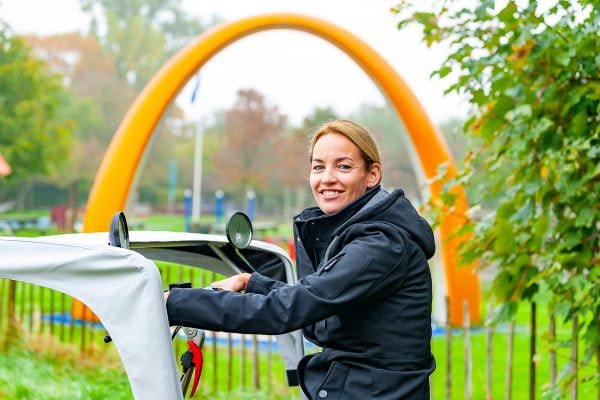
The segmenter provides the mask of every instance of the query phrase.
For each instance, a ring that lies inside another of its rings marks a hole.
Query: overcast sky
[[[272,30],[251,35],[232,44],[213,57],[202,69],[200,90],[195,105],[189,106],[189,84],[177,102],[187,109],[189,118],[207,117],[215,110],[231,107],[238,89],[253,88],[264,94],[268,103],[276,106],[296,124],[316,107],[330,106],[341,115],[357,110],[362,103],[384,105],[384,96],[367,75],[344,53],[324,40],[306,33],[288,30]],[[390,9],[397,1],[367,0],[186,0],[183,7],[206,22],[213,14],[228,22],[248,16],[273,12],[294,12],[318,17],[348,30],[370,45],[390,63],[413,90],[433,120],[438,123],[454,116],[465,117],[467,103],[455,96],[443,96],[443,89],[448,83],[429,77],[431,71],[439,65],[445,54],[443,49],[429,49],[420,41],[417,29],[399,32],[396,28],[396,20]],[[32,33],[43,35],[73,31],[87,32],[88,19],[81,13],[78,0],[0,0],[0,17],[17,33]]]

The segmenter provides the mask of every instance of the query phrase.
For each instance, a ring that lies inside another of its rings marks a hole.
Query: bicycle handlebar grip
[[[171,290],[175,288],[191,288],[192,286],[191,282],[185,282],[183,283],[170,283],[169,286],[169,290]]]

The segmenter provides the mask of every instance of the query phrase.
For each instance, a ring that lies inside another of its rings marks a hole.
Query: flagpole
[[[191,222],[200,223],[201,205],[201,193],[203,148],[203,129],[202,118],[199,118],[195,125],[195,142],[194,165],[192,201],[192,209]],[[192,89],[191,103],[194,104],[197,96],[200,85],[200,72],[198,71],[194,88]]]
[[[192,207],[192,222],[200,222],[201,206],[201,193],[202,171],[202,162],[203,140],[203,130],[202,121],[200,120],[196,122],[195,142],[194,165]]]

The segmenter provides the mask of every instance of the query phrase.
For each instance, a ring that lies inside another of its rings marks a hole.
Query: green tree
[[[68,99],[69,94],[63,87],[60,78],[50,72],[46,64],[34,57],[31,50],[22,39],[13,35],[6,26],[0,25],[0,151],[13,168],[13,173],[4,179],[3,191],[17,186],[21,189],[19,199],[22,200],[34,177],[50,174],[58,170],[68,157],[71,143],[71,131],[75,125],[74,121],[61,114],[61,104]],[[0,199],[4,196],[0,192]]]
[[[453,79],[448,90],[464,94],[470,101],[476,113],[465,124],[466,134],[477,138],[478,147],[468,155],[456,181],[478,188],[470,201],[474,205],[482,203],[488,195],[496,198],[498,207],[481,221],[466,225],[462,232],[473,234],[462,251],[464,261],[480,259],[496,271],[492,291],[510,315],[521,301],[537,301],[542,288],[551,295],[551,312],[567,320],[579,316],[581,337],[585,340],[586,360],[600,353],[600,162],[600,3],[596,0],[525,2],[507,1],[500,4],[486,0],[471,8],[458,1],[439,2],[427,10],[417,1],[403,2],[396,11],[400,13],[400,28],[413,21],[421,25],[427,45],[444,43],[450,47],[450,56],[433,74]],[[486,170],[485,181],[473,181],[475,165]],[[595,379],[592,374],[580,373],[579,379]],[[567,381],[574,378],[567,373]]]
[[[76,121],[76,126],[72,129],[73,148],[63,168],[44,180],[65,191],[68,186],[68,202],[71,213],[75,218],[81,201],[86,199],[100,164],[101,160],[119,122],[133,98],[133,90],[127,83],[118,79],[113,57],[105,54],[95,39],[75,33],[68,33],[42,37],[26,35],[25,40],[34,49],[37,56],[47,63],[52,70],[62,76],[64,85],[71,93],[61,106],[61,114],[71,120]]]
[[[202,23],[181,9],[182,0],[134,0],[130,1],[114,0],[80,0],[82,10],[92,17],[91,31],[107,53],[114,57],[119,75],[122,79],[126,80],[137,90],[141,89],[167,59],[204,30]]]

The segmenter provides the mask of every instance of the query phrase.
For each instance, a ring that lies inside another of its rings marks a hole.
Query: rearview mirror
[[[237,249],[244,249],[248,247],[252,239],[253,234],[253,230],[251,222],[247,215],[241,212],[235,212],[230,218],[226,226],[226,235],[229,242]]]
[[[129,235],[127,222],[125,216],[123,212],[116,212],[113,216],[110,222],[109,231],[109,245],[129,249]]]

